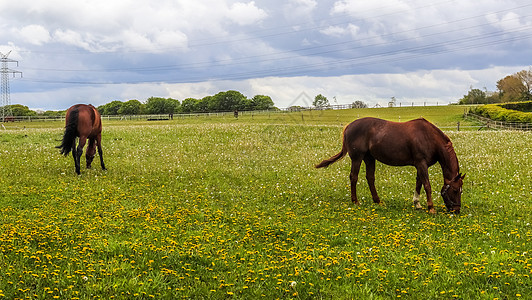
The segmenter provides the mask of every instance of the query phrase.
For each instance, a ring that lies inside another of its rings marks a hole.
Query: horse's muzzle
[[[460,214],[460,211],[461,207],[459,206],[449,206],[451,207],[447,207],[448,211],[448,212],[458,214]]]

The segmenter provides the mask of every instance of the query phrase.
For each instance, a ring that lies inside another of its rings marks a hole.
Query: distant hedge
[[[521,102],[498,104],[489,104],[476,107],[472,109],[473,113],[489,118],[493,120],[509,122],[528,123],[532,123],[532,101],[528,101],[526,102]]]

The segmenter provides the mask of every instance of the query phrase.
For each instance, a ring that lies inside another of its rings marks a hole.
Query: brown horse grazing
[[[444,179],[444,183],[441,192],[445,205],[449,211],[460,212],[462,187],[464,176],[459,171],[459,165],[454,149],[450,140],[439,128],[422,118],[402,123],[392,122],[374,118],[363,118],[350,123],[344,128],[342,150],[337,154],[319,163],[316,168],[326,167],[342,158],[348,153],[352,161],[350,177],[351,185],[351,199],[355,204],[359,204],[356,193],[356,185],[361,162],[364,161],[366,166],[366,176],[373,200],[376,204],[381,202],[375,187],[375,159],[385,164],[395,166],[402,166],[411,165],[417,169],[416,185],[414,196],[414,203],[417,209],[421,209],[419,202],[421,188],[423,184],[427,197],[427,205],[430,213],[435,213],[431,193],[431,187],[428,172],[428,168],[438,162],[441,166]]]
[[[103,155],[101,144],[101,133],[102,129],[101,116],[95,107],[91,105],[78,104],[69,108],[66,113],[66,124],[62,142],[61,145],[56,147],[57,148],[61,149],[61,154],[67,156],[71,150],[74,158],[76,174],[80,175],[80,159],[87,139],[90,141],[86,152],[86,164],[87,168],[90,168],[96,152],[96,147],[97,147],[102,169],[106,170],[102,155]],[[76,138],[79,137],[79,143],[76,149]]]

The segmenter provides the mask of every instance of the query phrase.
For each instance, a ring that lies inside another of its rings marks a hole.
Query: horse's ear
[[[461,175],[463,174],[461,173],[460,172],[454,180],[455,181],[457,181],[461,179],[463,180],[465,178],[465,174]]]

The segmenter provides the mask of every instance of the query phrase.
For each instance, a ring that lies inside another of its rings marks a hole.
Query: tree
[[[151,114],[170,114],[178,112],[180,104],[178,100],[170,98],[150,97],[147,101],[145,105],[146,113]]]
[[[238,110],[249,111],[254,110],[253,105],[253,104],[252,100],[244,96],[240,101],[240,102],[238,105],[237,111]]]
[[[391,97],[391,99],[388,103],[388,107],[395,107],[396,105],[396,99],[395,97]]]
[[[524,87],[523,93],[522,97],[524,101],[528,101],[532,99],[532,67],[529,67],[529,70],[523,70],[517,73],[516,72],[516,77],[521,81]]]
[[[64,116],[66,113],[66,111],[59,111],[47,110],[42,113],[43,116]]]
[[[34,116],[37,114],[36,112],[31,110],[26,106],[19,104],[15,104],[10,106],[13,116]]]
[[[116,100],[114,101],[113,101],[104,105],[102,105],[97,108],[101,115],[118,115],[118,112],[121,107],[123,103],[120,101]]]
[[[182,111],[180,112],[189,113],[197,111],[197,103],[200,102],[196,99],[192,98],[187,98],[182,101],[180,109]]]
[[[516,74],[514,74],[505,77],[497,82],[497,88],[499,91],[502,102],[510,102],[521,101],[528,91],[527,88]]]
[[[483,104],[487,103],[486,92],[483,91],[479,89],[475,89],[471,88],[467,95],[466,95],[460,100],[459,104]]]
[[[252,110],[268,110],[274,108],[274,103],[271,97],[262,95],[255,95],[251,100]]]
[[[141,113],[142,109],[142,103],[138,100],[129,100],[121,105],[121,106],[117,112],[118,114],[123,115],[137,115]]]
[[[353,108],[366,108],[368,107],[367,104],[362,101],[358,100],[357,100],[353,102],[352,105]]]
[[[171,98],[167,98],[166,101],[168,108],[168,113],[175,113],[179,112],[180,106],[180,102],[176,99]]]
[[[199,100],[198,101],[196,104],[196,111],[201,112],[209,112],[209,104],[212,98],[212,96],[207,96]]]
[[[231,90],[224,92],[220,92],[213,96],[212,97],[209,103],[209,111],[229,111],[240,110],[244,109],[244,106],[246,97],[238,91]]]
[[[324,96],[320,94],[318,94],[315,98],[313,103],[312,104],[313,106],[317,108],[321,108],[330,106],[328,99]]]

